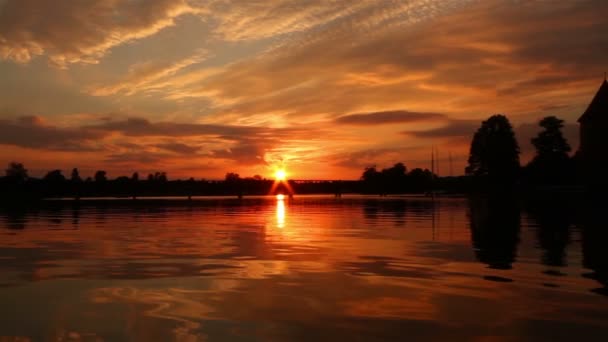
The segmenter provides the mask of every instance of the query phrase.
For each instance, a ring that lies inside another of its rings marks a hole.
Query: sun
[[[278,181],[285,181],[287,176],[287,175],[284,169],[277,169],[275,173],[275,179]]]

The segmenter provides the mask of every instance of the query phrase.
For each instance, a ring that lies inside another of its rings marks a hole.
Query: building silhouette
[[[606,183],[606,176],[608,173],[608,83],[605,78],[602,84],[586,110],[578,121],[580,124],[580,145],[578,155],[583,178],[591,182],[595,183],[599,182]]]

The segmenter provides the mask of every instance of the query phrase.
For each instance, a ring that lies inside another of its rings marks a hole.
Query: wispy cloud
[[[112,47],[151,36],[165,28],[174,25],[177,17],[189,13],[201,13],[201,9],[197,9],[191,6],[184,0],[157,0],[135,1],[123,0],[57,1],[21,0],[8,0],[0,4],[0,58],[22,63],[29,62],[34,56],[47,55],[50,63],[56,66],[65,67],[73,63],[97,63]]]
[[[397,111],[388,111],[368,113],[351,114],[338,117],[334,123],[356,125],[378,125],[402,123],[410,123],[424,121],[431,121],[439,119],[444,119],[445,115],[437,113],[413,112],[401,110]]]
[[[89,91],[92,95],[99,96],[106,96],[121,93],[127,96],[146,91],[162,89],[162,82],[175,75],[184,68],[200,63],[205,60],[208,53],[203,50],[193,55],[173,63],[161,62],[147,62],[135,64],[130,68],[126,77],[122,80],[114,84],[95,87],[92,87]]]

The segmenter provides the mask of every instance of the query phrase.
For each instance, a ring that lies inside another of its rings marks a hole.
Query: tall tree
[[[472,140],[466,173],[469,175],[488,177],[491,181],[498,183],[507,183],[511,181],[516,177],[520,167],[519,155],[520,151],[512,126],[506,116],[502,115],[493,115],[485,121],[483,121],[481,126],[476,132]]]
[[[564,125],[564,121],[554,116],[549,116],[542,119],[538,125],[544,129],[535,137],[531,141],[536,149],[536,155],[528,166],[528,170],[535,182],[550,183],[560,183],[564,181],[569,177],[572,167],[569,155],[571,148],[564,136],[563,137],[562,129]]]
[[[564,121],[554,116],[547,116],[538,123],[544,130],[539,133],[537,137],[533,138],[531,141],[535,147],[537,152],[535,159],[551,161],[556,160],[564,160],[569,158],[568,154],[571,150],[571,148],[567,141],[562,134],[562,130]]]

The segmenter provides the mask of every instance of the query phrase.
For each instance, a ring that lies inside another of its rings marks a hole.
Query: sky
[[[357,179],[367,166],[387,167],[402,161],[409,168],[430,168],[431,149],[437,148],[441,175],[463,174],[471,138],[481,121],[497,112],[509,116],[521,145],[523,164],[534,154],[529,140],[538,132],[538,119],[552,114],[565,120],[564,132],[574,148],[578,147],[578,119],[603,81],[608,65],[608,0],[119,0],[0,0],[0,165],[21,161],[34,177],[58,168],[67,173],[75,166],[85,178],[101,168],[111,177],[164,170],[170,178],[221,179],[227,172],[270,177],[277,168],[285,168],[291,179]]]

